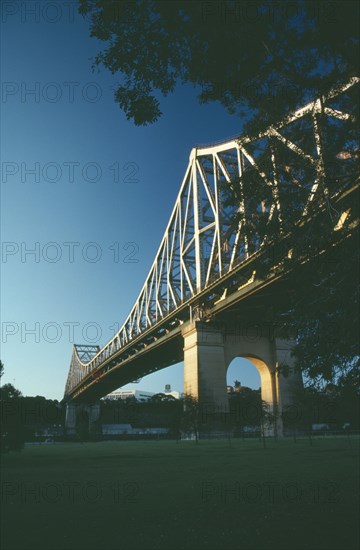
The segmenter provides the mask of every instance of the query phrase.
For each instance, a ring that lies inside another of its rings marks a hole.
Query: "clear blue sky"
[[[164,115],[155,125],[140,128],[127,121],[112,97],[117,80],[104,69],[93,74],[91,61],[102,45],[89,37],[88,23],[62,3],[6,3],[18,13],[2,12],[1,185],[1,357],[6,367],[2,383],[11,382],[26,395],[43,395],[49,398],[62,399],[71,356],[72,342],[104,345],[124,321],[132,306],[144,281],[161,239],[186,169],[191,148],[196,144],[217,141],[241,132],[241,120],[228,115],[220,105],[212,104],[201,106],[196,100],[196,89],[180,86],[175,93],[162,102]],[[144,378],[137,387],[150,391],[162,391],[168,382],[174,390],[183,391],[183,372],[180,364]],[[229,368],[228,379],[231,384],[236,377],[245,385],[256,388],[260,385],[258,373],[247,361],[238,359]],[[33,14],[25,11],[36,4],[48,7]],[[137,262],[124,262],[129,253]]]

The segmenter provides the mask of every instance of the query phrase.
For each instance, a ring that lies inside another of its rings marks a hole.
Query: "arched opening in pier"
[[[272,376],[268,366],[262,359],[252,356],[243,357],[239,356],[232,359],[227,369],[227,374],[226,378],[229,401],[229,408],[235,423],[236,427],[250,431],[259,429],[264,420],[264,404],[268,405],[268,411],[272,412],[274,401],[274,390]]]
[[[241,386],[249,388],[253,390],[258,390],[261,386],[261,378],[258,370],[254,364],[249,359],[241,357],[237,357],[232,360],[227,369],[226,382],[228,387],[234,387],[235,380],[236,381],[240,382]]]

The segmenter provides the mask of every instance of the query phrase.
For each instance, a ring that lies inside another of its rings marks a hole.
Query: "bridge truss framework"
[[[160,324],[175,311],[192,302],[212,285],[257,254],[268,244],[267,237],[257,230],[257,220],[261,218],[267,224],[276,222],[281,230],[285,215],[283,204],[290,185],[296,184],[302,190],[296,209],[292,214],[294,224],[305,217],[317,197],[319,204],[335,193],[326,186],[328,163],[322,130],[325,120],[328,125],[327,139],[331,139],[331,132],[335,133],[339,124],[353,122],[353,115],[341,107],[341,99],[358,85],[360,79],[354,76],[350,81],[289,115],[282,121],[253,136],[238,137],[224,143],[192,149],[181,187],[156,256],[133,308],[117,334],[101,349],[97,346],[74,346],[70,369],[65,390],[65,396],[79,395],[82,381],[100,368],[103,363],[150,329]],[[258,200],[249,186],[249,179],[252,186],[261,186],[262,194]],[[302,139],[307,132],[307,140]]]

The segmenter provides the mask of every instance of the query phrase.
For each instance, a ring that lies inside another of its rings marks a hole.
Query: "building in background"
[[[171,386],[170,384],[166,384],[165,387],[165,395],[170,395],[174,397],[175,399],[179,399],[184,396],[182,395],[184,394],[180,394],[180,392],[176,391],[171,391]]]
[[[140,390],[124,390],[118,389],[108,394],[101,399],[108,399],[112,400],[123,399],[134,399],[141,402],[148,401],[154,394],[153,392],[149,392]]]
[[[133,429],[131,424],[102,424],[102,434],[105,435],[122,435],[132,433]]]
[[[130,424],[102,424],[102,436],[109,436],[128,435],[132,436],[139,435],[150,435],[163,436],[169,433],[170,429],[166,427],[139,427],[135,428]]]
[[[140,402],[145,402],[151,399],[151,397],[158,394],[151,392],[134,389],[132,390],[126,390],[118,389],[103,397],[104,400],[133,399]],[[170,384],[166,384],[164,394],[173,396],[175,399],[179,399],[184,395],[177,391],[171,391],[171,387]]]

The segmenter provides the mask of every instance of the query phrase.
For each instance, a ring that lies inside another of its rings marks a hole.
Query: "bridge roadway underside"
[[[79,396],[74,399],[75,401],[88,403],[94,401],[123,386],[137,379],[182,361],[183,357],[183,339],[181,333],[181,328],[178,327],[151,344],[142,350],[137,352],[125,360],[118,362],[114,359],[109,362],[110,370],[104,375],[99,377],[97,382],[85,389]]]

